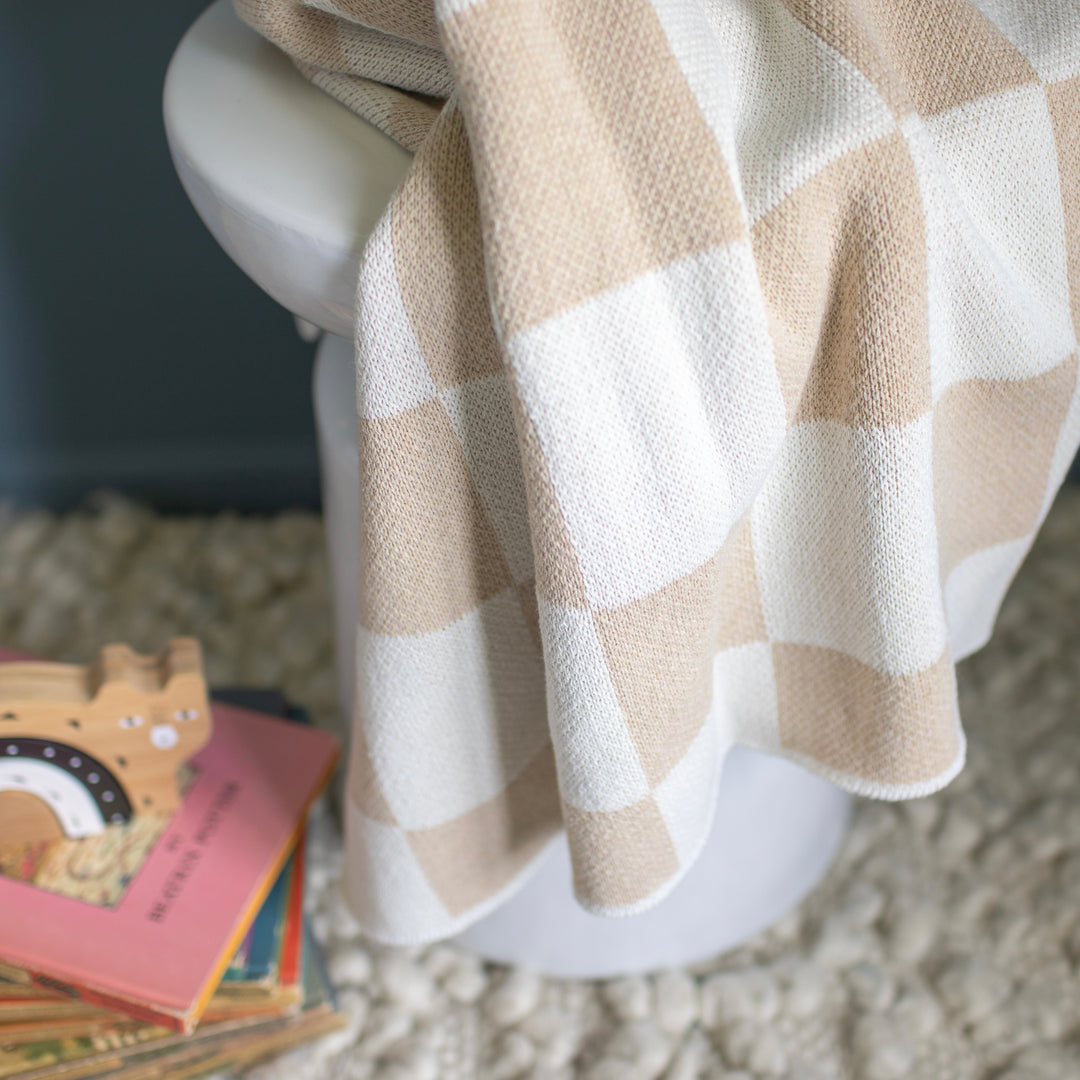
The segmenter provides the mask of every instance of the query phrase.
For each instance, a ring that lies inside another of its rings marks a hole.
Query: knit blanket
[[[361,494],[359,674],[346,812],[348,890],[366,932],[387,942],[414,943],[450,935],[500,903],[560,828],[568,832],[579,902],[597,914],[634,914],[656,903],[677,884],[706,838],[724,752],[736,742],[789,757],[856,793],[893,800],[925,794],[949,782],[965,759],[952,665],[988,640],[1001,599],[1080,443],[1080,4],[1059,0],[433,0],[234,0],[241,16],[292,56],[302,73],[415,152],[412,168],[367,244],[360,273],[356,332]]]

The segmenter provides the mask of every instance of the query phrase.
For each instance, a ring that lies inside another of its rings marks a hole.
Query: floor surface
[[[507,1080],[653,1080],[751,1080],[1069,1080],[1080,1072],[1080,487],[1063,490],[1003,608],[992,643],[960,667],[961,707],[969,740],[969,764],[951,787],[932,797],[902,804],[860,802],[841,855],[827,878],[794,914],[741,948],[699,968],[602,983],[545,980],[525,971],[494,967],[445,944],[416,951],[365,946],[337,890],[342,848],[331,810],[313,821],[310,910],[351,1024],[348,1033],[256,1070],[262,1079]],[[101,495],[77,515],[0,511],[0,642],[55,658],[85,661],[98,644],[116,639],[153,652],[173,633],[201,637],[213,683],[277,685],[321,718],[335,711],[326,569],[319,518],[314,516],[166,518],[118,498]]]

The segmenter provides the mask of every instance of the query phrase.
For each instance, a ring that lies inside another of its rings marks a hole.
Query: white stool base
[[[494,961],[526,965],[553,976],[595,978],[695,963],[732,947],[776,921],[813,887],[832,861],[845,831],[852,797],[787,760],[737,747],[730,753],[722,774],[714,828],[700,857],[674,892],[649,912],[617,920],[588,914],[573,900],[568,849],[564,837],[555,842],[518,893],[455,940]],[[352,343],[327,333],[317,351],[314,387],[326,524],[335,604],[337,656],[343,716],[351,716],[354,697],[354,647],[357,604],[356,559],[359,531],[359,485]]]
[[[713,829],[701,855],[675,890],[652,910],[625,919],[592,916],[572,900],[570,854],[563,836],[545,856],[542,864],[516,895],[457,937],[457,942],[494,961],[526,965],[556,977],[599,978],[692,964],[711,958],[765,929],[794,907],[828,870],[845,832],[851,799],[848,794],[789,761],[736,746],[724,764]]]

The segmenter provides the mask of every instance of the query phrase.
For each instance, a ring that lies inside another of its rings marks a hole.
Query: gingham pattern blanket
[[[1080,443],[1080,4],[1070,0],[441,0],[236,0],[241,16],[288,51],[313,80],[417,152],[411,170],[367,246],[359,283],[356,342],[362,498],[358,704],[349,777],[348,874],[353,902],[370,934],[391,942],[417,942],[453,933],[501,901],[558,829],[567,829],[579,902],[598,914],[638,913],[679,882],[707,836],[724,751],[736,742],[791,758],[853,791],[890,800],[927,794],[955,776],[965,758],[952,665],[988,639],[999,603]]]

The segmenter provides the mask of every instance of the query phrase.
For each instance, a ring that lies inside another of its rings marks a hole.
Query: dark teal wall
[[[295,337],[290,316],[258,290],[217,247],[188,204],[169,162],[160,115],[161,84],[171,52],[205,0],[16,3],[0,0],[0,498],[65,508],[95,487],[111,486],[173,509],[232,507],[255,510],[316,502],[319,494],[309,385],[312,348]]]
[[[205,5],[204,0],[173,0],[165,4],[117,0],[105,4],[0,2],[0,499],[65,507],[99,485],[119,488],[168,508],[264,508],[317,502],[318,488],[310,389],[312,347],[297,339],[290,316],[249,281],[218,248],[189,205],[171,167],[162,127],[160,103],[163,75],[175,44]]]

